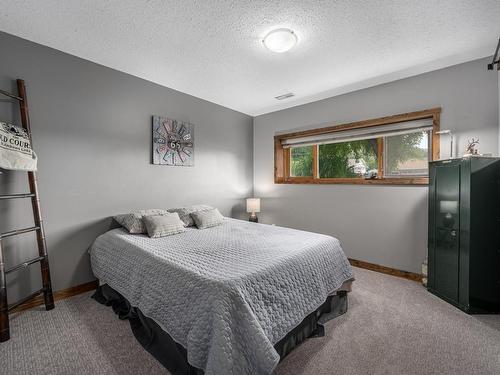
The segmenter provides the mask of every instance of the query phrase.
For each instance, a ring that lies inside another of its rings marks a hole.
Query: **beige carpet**
[[[356,268],[355,273],[357,279],[349,299],[350,306],[347,314],[328,323],[325,337],[309,339],[289,355],[276,369],[276,374],[339,374],[500,374],[500,316],[469,316],[430,294],[417,283]],[[167,373],[135,340],[126,321],[120,321],[111,309],[96,303],[88,293],[57,303],[55,311],[46,312],[38,308],[12,316],[12,340],[0,345],[0,374],[163,374]]]

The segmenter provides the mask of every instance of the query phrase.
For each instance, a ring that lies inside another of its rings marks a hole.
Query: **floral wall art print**
[[[158,165],[183,166],[194,166],[194,125],[190,123],[171,119],[165,117],[153,116],[152,137],[153,137],[152,148],[152,158],[153,164]]]

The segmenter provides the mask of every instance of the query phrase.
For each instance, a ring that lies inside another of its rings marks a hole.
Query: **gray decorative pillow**
[[[184,222],[180,218],[178,213],[167,213],[169,214],[162,215],[144,216],[143,219],[149,237],[153,238],[157,238],[171,235],[183,232],[185,232]]]
[[[163,209],[149,209],[145,210],[141,210],[134,212],[126,214],[117,215],[113,217],[115,221],[128,230],[132,234],[141,234],[146,233],[146,229],[143,222],[142,217],[144,216],[159,215],[163,215],[168,214],[168,211]]]
[[[191,205],[193,206],[188,206],[184,207],[168,209],[168,212],[177,212],[179,215],[180,219],[184,222],[186,227],[195,225],[194,224],[193,219],[192,220],[191,214],[195,212],[204,211],[214,209],[213,207],[206,205]]]
[[[199,211],[191,213],[191,216],[198,229],[203,229],[223,224],[224,218],[218,210],[218,209],[214,208],[214,209],[202,211]]]

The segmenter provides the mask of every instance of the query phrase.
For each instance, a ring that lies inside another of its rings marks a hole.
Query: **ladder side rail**
[[[40,263],[41,268],[44,299],[46,310],[50,310],[54,308],[54,302],[51,284],[50,270],[49,266],[46,242],[42,216],[41,213],[40,200],[38,194],[37,178],[35,172],[28,172],[28,177],[30,192],[35,195],[31,198],[35,225],[40,228],[36,232],[39,254],[39,256],[44,258]],[[28,108],[27,98],[24,80],[18,79],[17,82],[19,96],[24,100],[19,101],[21,116],[21,122],[23,127],[27,132],[32,145],[33,145],[32,141]]]
[[[5,265],[3,259],[3,252],[2,243],[0,239],[0,342],[6,341],[10,339],[9,322],[8,312],[7,289],[6,278]]]

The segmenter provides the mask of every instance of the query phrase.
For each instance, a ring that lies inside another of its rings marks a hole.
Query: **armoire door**
[[[434,286],[436,291],[442,296],[454,302],[458,302],[459,296],[459,283],[460,217],[459,213],[460,201],[460,164],[451,163],[449,164],[442,164],[436,167],[434,192],[435,196],[434,215],[435,235],[434,262]]]

